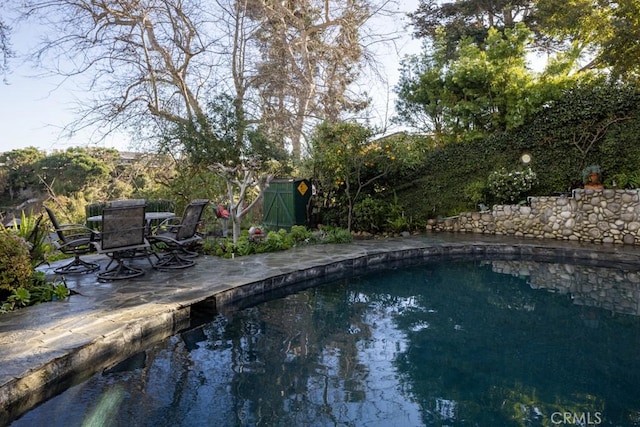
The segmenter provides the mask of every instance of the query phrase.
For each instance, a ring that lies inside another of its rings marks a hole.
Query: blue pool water
[[[12,426],[348,426],[517,426],[588,425],[640,426],[640,276],[632,269],[517,261],[463,261],[434,263],[377,272],[305,289],[284,297],[218,315],[198,327],[179,334],[40,405],[14,422]]]

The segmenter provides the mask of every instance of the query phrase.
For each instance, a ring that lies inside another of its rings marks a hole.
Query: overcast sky
[[[62,137],[63,128],[75,119],[73,111],[74,103],[85,95],[81,92],[73,90],[75,86],[71,81],[60,85],[60,79],[32,77],[38,73],[26,65],[21,65],[17,60],[10,63],[11,73],[7,78],[8,84],[0,83],[0,152],[31,146],[47,151],[85,145],[92,139],[89,131],[78,134],[71,138]],[[395,48],[384,49],[380,55],[385,65],[385,71],[389,79],[389,87],[374,86],[367,89],[371,92],[378,94],[377,105],[378,117],[373,119],[371,125],[381,126],[392,112],[393,100],[388,98],[398,79],[399,60],[405,55],[419,52],[420,42],[411,39],[408,33],[397,43]],[[13,48],[19,53],[23,53],[36,42],[38,32],[37,28],[17,27],[12,35]],[[117,148],[121,150],[131,149],[129,136],[117,133],[96,145]],[[418,0],[399,1],[402,12],[414,11],[417,7]]]

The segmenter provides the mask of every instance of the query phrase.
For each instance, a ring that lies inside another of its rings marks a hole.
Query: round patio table
[[[145,212],[145,220],[148,222],[155,220],[164,220],[175,217],[175,213],[171,212]],[[102,222],[102,215],[96,215],[87,218],[87,222]]]
[[[145,219],[148,231],[150,231],[152,221],[163,221],[167,219],[174,218],[176,215],[172,212],[145,212]],[[97,215],[86,218],[87,223],[102,223],[102,215]]]

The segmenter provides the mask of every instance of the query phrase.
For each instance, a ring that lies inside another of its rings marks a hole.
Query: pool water
[[[459,426],[640,425],[640,279],[635,271],[588,266],[517,261],[464,261],[432,263],[373,273],[328,283],[237,311],[217,315],[207,323],[173,337],[42,404],[14,422],[12,426],[320,426]]]

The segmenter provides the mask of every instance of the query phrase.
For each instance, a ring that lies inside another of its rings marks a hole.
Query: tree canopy
[[[281,147],[289,147],[296,158],[302,154],[302,143],[314,125],[324,120],[335,120],[349,111],[357,111],[367,104],[367,94],[353,89],[361,67],[365,65],[370,45],[387,37],[366,32],[367,22],[375,16],[387,13],[388,0],[357,0],[348,2],[312,0],[301,2],[276,2],[268,0],[197,0],[163,1],[143,0],[134,2],[74,0],[26,0],[16,7],[29,19],[41,18],[43,42],[34,56],[41,68],[66,77],[84,76],[94,97],[90,104],[80,106],[79,120],[69,126],[69,131],[88,126],[96,126],[106,133],[119,129],[131,130],[139,137],[164,135],[165,127],[180,126],[212,144],[226,144],[215,137],[214,123],[210,122],[209,104],[224,94],[230,94],[240,126],[257,123],[265,135]]]
[[[417,36],[425,39],[423,53],[408,57],[402,62],[401,77],[397,87],[397,121],[436,135],[447,135],[447,140],[466,139],[510,129],[523,123],[547,103],[556,99],[570,86],[591,80],[600,74],[628,80],[637,78],[638,64],[634,61],[640,27],[636,25],[640,2],[631,0],[616,2],[602,1],[595,7],[588,1],[565,2],[556,0],[487,2],[475,0],[443,2],[423,0],[416,11],[410,15]],[[546,54],[546,67],[542,70],[532,70],[530,63],[533,54]]]
[[[446,43],[442,34],[436,40],[433,52],[428,52],[405,59],[396,91],[398,95],[397,110],[399,122],[409,124],[422,131],[433,133],[439,137],[462,135],[469,137],[503,131],[521,125],[528,116],[546,101],[541,95],[542,90],[527,67],[525,47],[531,33],[524,25],[518,24],[501,32],[491,27],[482,48],[468,38],[460,41],[458,47],[459,54],[456,59],[446,60]]]
[[[640,2],[633,0],[610,1],[606,0],[576,0],[572,1],[556,0],[504,0],[487,2],[483,0],[459,0],[451,1],[421,0],[416,11],[409,14],[414,30],[415,37],[428,40],[435,40],[439,31],[443,30],[446,59],[454,59],[460,52],[457,47],[462,40],[468,39],[479,46],[483,46],[488,37],[490,27],[502,32],[520,23],[532,31],[532,39],[527,47],[529,51],[551,56],[566,53],[575,58],[575,64],[584,69],[592,68],[607,69],[621,76],[635,76],[638,72],[638,63],[631,58],[637,57],[637,40],[640,34],[637,16],[640,11]]]

